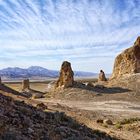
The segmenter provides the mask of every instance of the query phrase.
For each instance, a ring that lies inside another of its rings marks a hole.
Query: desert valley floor
[[[117,83],[117,81],[110,83],[106,82],[104,83],[100,83],[96,84],[96,79],[82,79],[77,81],[81,83],[87,82],[94,83],[94,87],[89,86],[85,87],[78,86],[78,87],[69,88],[55,92],[48,92],[48,83],[51,81],[39,82],[33,82],[30,84],[31,88],[44,93],[44,98],[36,98],[28,99],[17,95],[9,94],[6,95],[11,96],[18,100],[23,100],[27,103],[35,106],[40,103],[42,103],[48,107],[45,111],[49,111],[54,112],[56,111],[63,112],[70,117],[74,119],[80,123],[85,125],[90,128],[94,130],[96,129],[118,139],[136,140],[140,139],[140,100],[140,93],[138,88],[140,84],[138,80],[139,75],[132,75],[131,80],[123,79],[122,82]],[[8,82],[10,83],[5,83],[5,85],[17,91],[21,91],[21,82]],[[107,120],[111,121],[111,124],[104,122]]]

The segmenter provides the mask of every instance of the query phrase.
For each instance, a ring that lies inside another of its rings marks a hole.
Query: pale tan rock
[[[103,70],[100,70],[99,77],[98,76],[98,81],[107,81],[105,74]]]
[[[56,87],[64,87],[65,88],[73,86],[74,82],[74,74],[71,67],[71,63],[66,61],[65,60],[62,64],[60,72],[60,75],[58,81],[56,83]]]
[[[29,79],[25,79],[24,81],[23,79],[22,85],[22,89],[23,91],[31,89],[30,88],[30,84]]]
[[[110,119],[106,119],[104,120],[103,121],[104,124],[112,125],[113,123]]]
[[[116,57],[114,66],[113,71],[113,75],[112,73],[111,79],[118,78],[125,75],[126,74],[131,74],[140,73],[140,37],[138,37],[133,46],[127,49],[120,54]]]
[[[85,85],[88,87],[94,87],[94,84],[91,82],[89,82]]]
[[[34,99],[38,99],[43,97],[43,95],[39,93],[32,93],[32,97],[30,98]]]

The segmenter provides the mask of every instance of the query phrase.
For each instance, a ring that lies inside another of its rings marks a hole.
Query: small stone
[[[93,83],[92,82],[88,82],[87,85],[89,87],[94,87]]]
[[[36,99],[44,97],[43,96],[43,95],[39,93],[35,93],[32,95],[32,99]]]
[[[34,130],[32,128],[28,128],[28,133],[34,133]]]
[[[40,103],[36,105],[36,107],[43,110],[48,109],[48,108],[44,103]]]
[[[103,120],[101,119],[97,119],[96,122],[99,123],[103,123]]]
[[[109,119],[105,119],[103,122],[104,124],[113,125],[113,122]]]

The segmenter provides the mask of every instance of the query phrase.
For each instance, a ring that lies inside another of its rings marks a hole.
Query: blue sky
[[[0,68],[10,67],[14,67],[16,66],[25,68],[32,65],[36,65],[45,67],[49,69],[59,69],[62,61],[67,60],[71,62],[74,70],[97,72],[102,69],[109,74],[112,70],[115,56],[125,49],[133,45],[133,43],[140,34],[140,0],[0,0]]]

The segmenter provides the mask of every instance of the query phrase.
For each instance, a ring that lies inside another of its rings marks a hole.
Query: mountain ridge
[[[1,77],[12,78],[27,78],[38,77],[42,77],[57,78],[59,75],[59,71],[57,70],[51,70],[43,67],[37,66],[31,66],[27,68],[13,67],[8,67],[0,70],[0,75]],[[92,77],[97,75],[97,73],[88,72],[80,71],[74,71],[75,78],[76,77]]]

